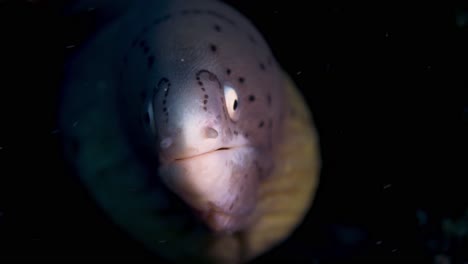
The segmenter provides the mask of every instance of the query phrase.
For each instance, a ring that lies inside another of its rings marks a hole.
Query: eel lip
[[[198,154],[185,157],[177,158],[176,158],[171,161],[176,162],[180,162],[186,160],[187,160],[204,156],[215,153],[215,152],[231,150],[232,149],[236,147],[222,147],[217,149],[205,152]]]

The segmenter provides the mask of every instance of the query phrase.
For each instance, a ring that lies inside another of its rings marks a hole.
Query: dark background
[[[441,229],[442,220],[461,218],[467,208],[467,185],[462,183],[467,174],[461,161],[466,159],[467,140],[460,135],[468,133],[467,118],[468,100],[466,94],[466,56],[468,29],[464,19],[468,6],[459,5],[454,9],[442,5],[428,4],[415,6],[390,4],[380,1],[375,4],[360,5],[329,1],[273,1],[229,0],[231,4],[251,19],[264,35],[282,66],[290,73],[307,100],[319,132],[323,167],[317,197],[304,222],[285,243],[258,259],[259,263],[276,262],[351,261],[355,260],[428,262],[441,261],[448,256],[455,264],[467,260],[468,245],[467,238],[455,240]],[[70,176],[59,150],[60,144],[55,123],[59,85],[64,58],[73,50],[65,47],[82,42],[93,28],[95,19],[92,14],[63,18],[59,11],[66,1],[0,1],[0,259],[116,259],[145,260],[154,258],[108,219],[94,203],[78,180]]]

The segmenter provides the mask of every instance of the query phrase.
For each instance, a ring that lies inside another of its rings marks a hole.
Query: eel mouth
[[[213,150],[209,151],[194,155],[183,157],[173,159],[174,164],[175,163],[182,162],[188,160],[205,157],[209,155],[211,155],[219,153],[225,151],[234,150],[232,149],[243,147],[241,146],[237,147],[223,147]]]

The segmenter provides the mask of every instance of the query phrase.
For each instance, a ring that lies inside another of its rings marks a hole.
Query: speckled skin
[[[157,253],[177,261],[193,260],[231,262],[243,262],[266,250],[286,237],[299,222],[309,205],[317,184],[319,163],[316,138],[306,107],[294,90],[294,86],[279,67],[262,37],[248,21],[235,10],[218,1],[154,1],[147,0],[124,3],[120,1],[114,17],[91,38],[69,62],[62,97],[61,125],[66,153],[77,172],[96,199],[115,221]],[[236,107],[226,97],[226,87],[232,88],[237,96]],[[285,209],[280,205],[292,197],[296,209]],[[269,205],[274,198],[291,191],[296,193]],[[271,188],[279,188],[277,193],[268,194]],[[272,220],[279,216],[289,220],[283,221]],[[297,150],[288,149],[296,143]],[[281,186],[288,186],[285,193]]]

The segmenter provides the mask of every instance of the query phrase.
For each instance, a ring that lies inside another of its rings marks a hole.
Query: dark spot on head
[[[266,69],[264,63],[260,63],[259,65],[261,70],[265,70]]]
[[[203,87],[201,87],[202,91],[205,91],[205,88]]]
[[[264,121],[263,120],[261,121],[260,122],[258,126],[260,128],[262,128],[264,125]]]
[[[234,134],[237,135],[238,135],[238,131],[234,130]]]
[[[217,50],[217,46],[213,44],[210,44],[210,49],[212,52],[216,52]]]
[[[149,124],[150,120],[150,118],[148,112],[145,112],[143,119],[144,122],[147,126]]]
[[[148,68],[151,69],[154,63],[154,56],[152,55],[148,57],[148,62],[147,60]]]
[[[148,46],[144,46],[143,49],[144,54],[147,54],[149,51],[149,47]]]
[[[205,103],[203,104],[207,104],[207,100],[202,101]]]
[[[215,24],[214,27],[215,31],[220,32],[221,32],[221,27],[217,24]]]
[[[165,83],[169,83],[169,80],[165,77],[161,78],[162,79],[158,82],[158,86],[161,86]]]
[[[254,95],[250,95],[248,99],[249,99],[250,103],[251,102],[255,101],[255,96]]]
[[[163,110],[165,112],[167,112],[167,107],[164,107]]]
[[[201,86],[204,84],[200,81],[198,81],[198,84]]]
[[[228,68],[226,71],[226,72],[229,76],[231,73],[231,69]]]
[[[245,80],[243,77],[239,77],[238,81],[242,84],[243,82],[244,84]]]
[[[182,15],[186,15],[189,14],[189,10],[182,10],[181,13]]]
[[[248,133],[245,133],[244,135],[247,139],[249,137]]]
[[[207,111],[207,107],[206,106],[202,108],[205,109],[203,110]]]
[[[142,46],[142,49],[145,45],[145,41],[143,40],[141,40],[139,44],[141,48]]]
[[[166,99],[163,100],[163,105],[167,104],[166,103]]]
[[[196,78],[197,81],[200,81],[200,77],[198,75]]]
[[[232,209],[234,205],[234,203],[231,203],[230,208],[229,206],[229,210],[233,210]]]
[[[209,96],[205,94],[204,97],[206,100]]]

